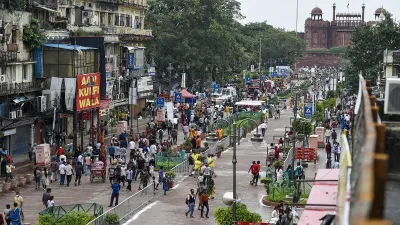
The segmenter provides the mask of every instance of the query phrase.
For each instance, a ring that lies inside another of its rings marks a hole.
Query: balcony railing
[[[37,91],[42,89],[41,82],[37,81],[32,81],[32,82],[12,83],[0,83],[0,95],[7,95],[25,93],[30,92]]]
[[[17,56],[17,52],[7,52],[4,51],[0,52],[0,65],[7,65],[9,63],[17,62],[18,60]]]
[[[122,34],[120,35],[127,34],[131,34],[141,36],[152,36],[152,30],[139,29],[135,29],[130,27],[117,27],[117,34]]]

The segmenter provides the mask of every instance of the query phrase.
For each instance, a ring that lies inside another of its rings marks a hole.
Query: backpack
[[[303,168],[301,166],[297,166],[299,167],[296,167],[296,172],[297,176],[298,176],[302,177],[303,175]]]
[[[145,143],[143,139],[141,138],[139,141],[139,148],[143,148],[145,145]]]

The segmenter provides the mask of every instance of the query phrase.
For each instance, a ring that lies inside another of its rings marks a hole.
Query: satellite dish
[[[233,203],[235,199],[233,197],[233,192],[227,192],[225,193],[224,194],[222,200],[225,205],[231,206]],[[236,199],[238,199],[238,197],[236,194]]]

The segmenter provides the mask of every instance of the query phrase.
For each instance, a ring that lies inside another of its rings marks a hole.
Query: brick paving
[[[169,191],[166,196],[162,196],[152,207],[144,211],[126,223],[124,225],[154,225],[156,221],[163,221],[164,224],[184,225],[193,224],[199,225],[206,224],[216,224],[213,215],[215,208],[219,206],[225,206],[222,202],[222,197],[225,192],[232,191],[232,155],[233,151],[230,147],[216,162],[215,171],[217,175],[215,179],[216,193],[215,199],[209,202],[210,208],[209,219],[204,218],[200,218],[200,211],[195,210],[195,218],[186,218],[184,213],[187,209],[185,203],[185,198],[191,188],[197,190],[196,179],[189,177],[182,182],[174,189]],[[239,147],[237,145],[237,192],[242,202],[246,204],[251,211],[259,213],[262,217],[264,222],[270,220],[272,209],[260,204],[261,197],[266,195],[265,189],[262,185],[256,186],[249,185],[250,177],[248,170],[252,161],[260,160],[262,164],[261,177],[265,177],[265,169],[266,147],[273,139],[273,134],[284,135],[284,127],[289,125],[290,119],[293,115],[292,110],[288,109],[281,112],[281,119],[275,120],[269,120],[267,133],[263,144],[258,150],[254,149],[248,139],[243,139]],[[305,169],[306,178],[313,178],[316,172],[316,168],[323,167],[324,160],[319,160],[316,166],[310,164],[309,168]],[[318,154],[323,155],[323,150],[319,150]],[[301,214],[301,209],[297,211]]]

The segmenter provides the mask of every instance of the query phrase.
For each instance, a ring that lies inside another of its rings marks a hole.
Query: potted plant
[[[207,161],[207,157],[204,155],[200,155],[199,154],[198,159],[200,162],[205,162],[206,159]]]
[[[276,160],[275,162],[274,160],[273,166],[274,168],[278,168],[278,167],[283,165],[283,162],[280,160]]]
[[[266,189],[267,194],[269,194],[269,184],[273,182],[272,178],[263,178],[259,181],[263,184],[264,184],[264,186]]]
[[[184,150],[185,148],[186,153],[190,153],[190,151],[192,148],[192,144],[189,138],[186,138],[182,147]]]
[[[104,219],[105,223],[108,225],[117,225],[121,224],[119,222],[119,218],[117,214],[113,213],[110,213],[106,215]]]
[[[223,144],[219,144],[221,145],[218,145],[216,149],[217,149],[216,154],[217,158],[220,158],[221,154],[221,153],[224,149],[224,145]]]
[[[171,171],[167,171],[165,174],[166,178],[167,176],[168,184],[168,188],[173,188],[174,184],[174,180],[176,176],[176,174],[175,173]]]

